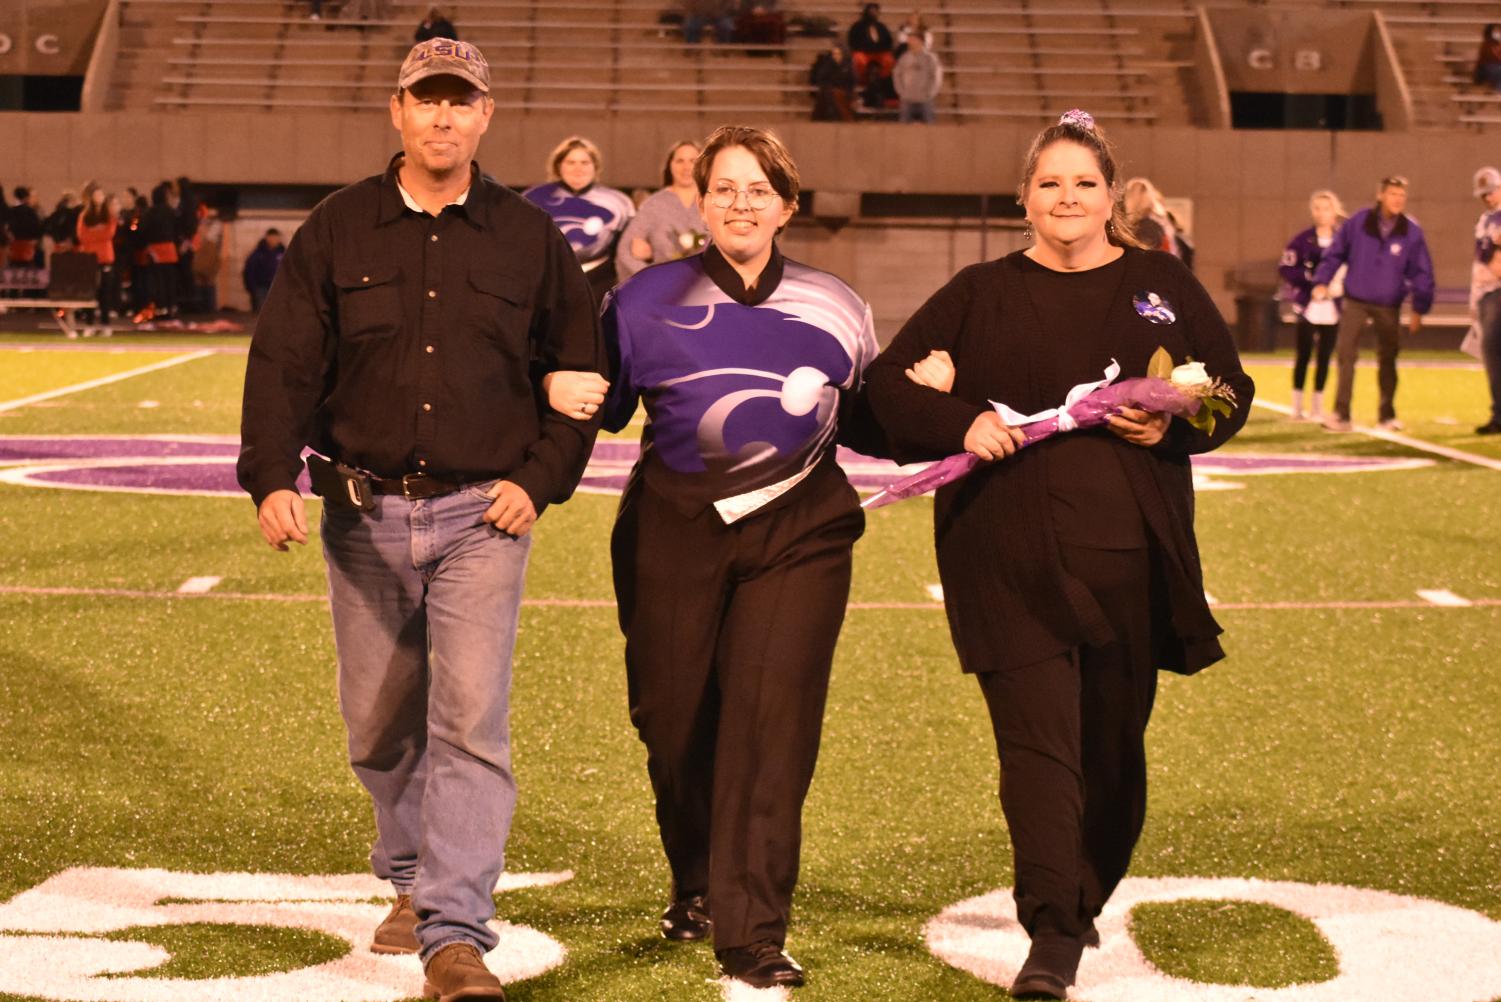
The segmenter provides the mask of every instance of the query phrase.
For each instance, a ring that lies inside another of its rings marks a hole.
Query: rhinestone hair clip
[[[1070,125],[1089,131],[1094,131],[1095,121],[1092,115],[1080,109],[1075,108],[1064,113],[1059,120],[1058,125]]]

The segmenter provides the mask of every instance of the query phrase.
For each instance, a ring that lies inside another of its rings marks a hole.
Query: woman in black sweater
[[[964,269],[917,312],[867,372],[869,401],[884,431],[906,460],[934,459],[966,449],[986,461],[969,476],[939,490],[935,506],[935,542],[951,633],[964,671],[977,675],[991,716],[1003,773],[1001,800],[1014,846],[1018,919],[1032,937],[1032,949],[1012,988],[1013,994],[1065,998],[1084,946],[1099,942],[1092,923],[1125,872],[1145,816],[1146,777],[1143,741],[1159,668],[1190,674],[1223,657],[1217,625],[1206,604],[1195,536],[1189,455],[1222,445],[1244,423],[1253,392],[1223,320],[1204,290],[1176,257],[1136,247],[1121,210],[1114,153],[1088,114],[1072,111],[1033,140],[1019,190],[1036,241],[1026,250]],[[1194,357],[1234,390],[1239,406],[1208,435],[1169,416],[1125,408],[1104,428],[1063,433],[1018,452],[1021,433],[1007,427],[987,401],[1001,401],[1026,414],[1061,405],[1073,385],[1097,380],[1113,358],[1124,377],[1143,376],[1159,345],[1179,363]]]

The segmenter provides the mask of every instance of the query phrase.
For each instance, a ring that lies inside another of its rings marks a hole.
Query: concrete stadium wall
[[[1352,210],[1372,201],[1377,180],[1392,172],[1412,178],[1410,209],[1427,231],[1441,286],[1467,286],[1473,228],[1479,207],[1469,192],[1472,172],[1486,163],[1501,166],[1501,151],[1479,134],[1252,132],[1121,126],[1111,130],[1128,175],[1148,175],[1170,196],[1192,200],[1199,275],[1226,313],[1233,318],[1232,272],[1250,266],[1271,267],[1289,236],[1307,224],[1307,197],[1315,188],[1332,187]],[[398,146],[396,134],[380,109],[364,114],[276,114],[229,111],[162,114],[0,114],[0,184],[31,183],[49,206],[61,190],[94,178],[115,189],[184,174],[202,182],[340,184],[379,171]],[[806,189],[833,192],[1005,193],[1014,190],[1033,127],[1007,124],[917,126],[792,122],[775,124],[797,159]],[[788,233],[788,252],[846,277],[872,301],[885,336],[958,268],[979,258],[979,240],[973,226],[898,227],[869,220],[843,227],[801,226]],[[656,185],[667,145],[681,137],[702,136],[719,123],[689,118],[586,118],[498,114],[479,151],[483,168],[511,185],[540,180],[546,155],[560,138],[576,132],[591,136],[605,151],[605,183],[627,187]],[[991,257],[1016,247],[1016,235],[991,231]]]

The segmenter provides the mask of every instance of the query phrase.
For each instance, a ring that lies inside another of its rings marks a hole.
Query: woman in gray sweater
[[[663,169],[663,188],[646,199],[626,229],[617,249],[617,274],[622,281],[651,264],[674,260],[700,252],[707,243],[706,230],[697,205],[698,192],[693,177],[693,168],[700,152],[698,144],[691,140],[682,140],[670,147]]]

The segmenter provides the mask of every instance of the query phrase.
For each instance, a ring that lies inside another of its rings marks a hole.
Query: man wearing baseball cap
[[[323,496],[321,534],[331,598],[340,698],[353,770],[374,801],[377,834],[370,858],[374,872],[392,884],[397,902],[373,935],[373,952],[421,954],[426,998],[503,1001],[505,991],[482,959],[498,939],[489,922],[516,797],[508,729],[510,672],[532,524],[547,505],[568,499],[586,466],[599,419],[574,420],[547,407],[540,379],[555,369],[602,371],[605,362],[590,292],[568,243],[546,214],[482,173],[473,157],[493,113],[487,62],[475,46],[441,37],[415,45],[401,67],[389,113],[402,145],[383,173],[342,189],[316,207],[293,237],[258,320],[246,373],[238,478],[257,504],[260,531],[277,550],[308,542],[308,521],[296,484],[304,448],[315,492]]]
[[[1501,240],[1501,170],[1488,166],[1476,171],[1473,180],[1473,194],[1483,202],[1484,208],[1476,225],[1470,301],[1471,313],[1480,335],[1480,348],[1491,395],[1491,410],[1487,421],[1474,430],[1480,435],[1501,434],[1501,254],[1497,253]]]

